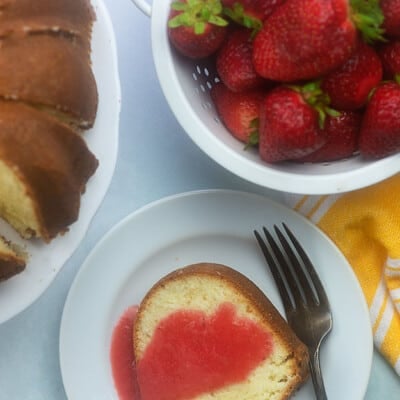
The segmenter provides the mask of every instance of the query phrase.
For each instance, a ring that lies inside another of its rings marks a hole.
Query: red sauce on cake
[[[114,329],[110,353],[114,382],[120,400],[152,400],[161,398],[165,400],[180,400],[194,397],[200,394],[213,391],[224,386],[244,381],[251,372],[255,368],[271,354],[273,345],[271,335],[254,322],[247,318],[238,317],[233,304],[225,303],[220,306],[215,313],[209,316],[200,311],[190,310],[177,311],[161,321],[136,370],[133,353],[133,328],[138,306],[132,306],[125,311]],[[141,396],[138,391],[137,377],[140,383]]]
[[[220,306],[215,313],[209,316],[200,311],[186,310],[175,312],[161,321],[139,364],[137,373],[141,391],[142,400],[150,400],[159,399],[162,393],[162,400],[178,400],[192,398],[200,394],[212,391],[231,384],[241,382],[246,379],[250,372],[269,356],[272,351],[272,339],[271,335],[250,319],[238,317],[232,304],[227,303]]]
[[[138,391],[137,392],[136,370],[134,365],[133,344],[132,340],[133,334],[133,327],[138,308],[137,306],[132,306],[125,311],[119,320],[113,331],[110,354],[113,377],[115,386],[120,400],[139,400]]]

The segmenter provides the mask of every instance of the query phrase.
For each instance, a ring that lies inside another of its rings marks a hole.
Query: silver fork
[[[310,358],[309,367],[317,400],[326,400],[327,398],[321,371],[319,353],[321,342],[332,329],[332,316],[328,299],[320,280],[309,258],[297,239],[283,222],[286,237],[275,224],[274,229],[279,240],[281,247],[265,227],[262,227],[267,241],[263,240],[260,234],[255,229],[254,233],[268,264],[277,286],[283,303],[288,323],[303,343],[308,347]]]

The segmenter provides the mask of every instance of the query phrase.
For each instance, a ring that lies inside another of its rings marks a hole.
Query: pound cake
[[[87,129],[93,126],[96,114],[98,97],[97,88],[94,76],[84,50],[67,38],[49,35],[29,35],[24,38],[8,38],[0,41],[0,97],[15,101],[21,101],[57,115],[62,120],[80,128]]]
[[[85,47],[90,47],[90,37],[92,25],[95,16],[89,0],[0,0],[0,37],[15,35],[19,35],[45,33],[62,34],[70,36],[82,42]]]
[[[259,288],[246,277],[232,268],[219,264],[199,263],[174,271],[155,284],[141,302],[135,322],[133,337],[136,372],[142,400],[276,400],[286,400],[308,378],[308,351],[273,305]]]
[[[21,103],[2,101],[0,107],[0,216],[10,223],[24,238],[39,237],[48,242],[58,234],[66,231],[68,226],[74,222],[78,216],[81,195],[89,178],[93,175],[98,165],[98,161],[88,148],[85,142],[81,136],[49,115]]]
[[[22,251],[22,250],[13,245],[4,238],[0,236],[0,281],[8,279],[13,276],[21,272],[25,269],[26,265],[26,255]]]
[[[91,63],[91,47],[93,23],[96,16],[90,0],[0,0],[0,217],[16,230],[23,239],[37,238],[46,243],[66,232],[79,216],[81,197],[88,181],[98,168],[98,161],[85,142],[84,131],[94,126],[98,105],[97,85]],[[0,280],[7,279],[24,269],[28,259],[15,251],[15,246],[6,239],[0,246]]]

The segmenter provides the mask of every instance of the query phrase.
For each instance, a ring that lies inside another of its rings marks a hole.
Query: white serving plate
[[[323,344],[321,351],[321,362],[328,398],[334,400],[363,400],[367,388],[372,360],[373,344],[368,310],[359,284],[345,258],[328,238],[310,222],[295,212],[260,195],[226,190],[205,190],[169,197],[144,207],[127,217],[108,233],[92,251],[78,273],[68,295],[63,313],[60,332],[60,362],[63,381],[68,398],[76,400],[103,400],[118,399],[113,380],[109,355],[112,331],[125,309],[140,302],[144,295],[156,281],[174,269],[196,262],[214,262],[228,265],[245,274],[265,292],[282,314],[283,308],[278,292],[253,234],[254,229],[285,222],[301,241],[316,267],[327,292],[333,311],[333,329]],[[292,398],[298,400],[309,400],[314,398],[311,382],[307,382]]]

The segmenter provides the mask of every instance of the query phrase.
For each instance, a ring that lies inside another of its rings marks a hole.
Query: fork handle
[[[310,355],[310,361],[309,363],[312,380],[316,397],[317,400],[327,400],[327,397],[322,376],[320,364],[319,349],[319,345],[314,349],[309,349]]]

